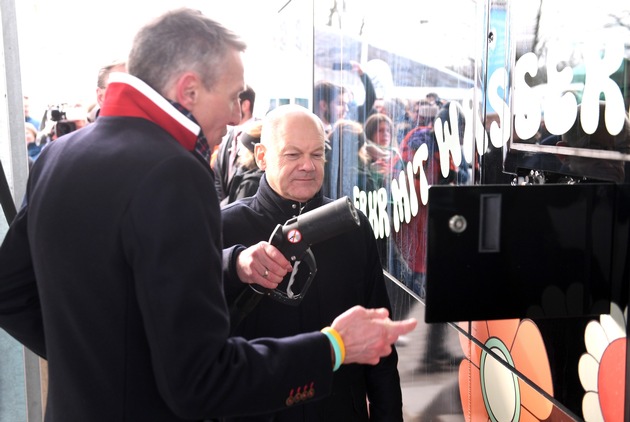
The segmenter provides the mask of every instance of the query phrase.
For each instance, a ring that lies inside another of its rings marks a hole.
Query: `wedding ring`
[[[268,268],[267,270],[265,267],[265,272],[261,275],[265,278],[267,278],[269,274]]]

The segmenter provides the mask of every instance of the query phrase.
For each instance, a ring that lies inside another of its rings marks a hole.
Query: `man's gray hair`
[[[168,90],[171,83],[185,71],[194,71],[199,75],[206,89],[212,89],[216,83],[226,55],[230,50],[242,51],[246,50],[246,44],[240,37],[217,22],[205,16],[199,11],[188,8],[180,8],[166,13],[144,26],[138,33],[134,39],[127,64],[128,72],[142,80],[162,95]]]

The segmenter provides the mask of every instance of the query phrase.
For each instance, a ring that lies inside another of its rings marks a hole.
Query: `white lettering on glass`
[[[596,45],[592,44],[587,45],[584,52],[586,72],[580,119],[585,133],[591,134],[596,131],[599,120],[599,101],[600,93],[603,93],[606,101],[605,114],[605,124],[608,131],[611,135],[619,134],[624,125],[625,113],[625,107],[622,93],[616,83],[610,78],[619,68],[623,62],[624,52],[624,47],[622,43],[613,41],[608,41],[602,58]]]
[[[526,75],[536,76],[538,59],[534,53],[526,53],[515,63],[513,96],[514,130],[520,139],[530,139],[536,134],[543,119],[547,130],[554,135],[561,135],[567,132],[576,121],[578,104],[576,96],[572,91],[573,70],[570,66],[559,67],[563,64],[561,53],[570,47],[557,44],[548,48],[546,65],[547,71],[547,84],[542,95],[526,83]],[[508,70],[500,67],[489,77],[488,100],[494,110],[499,110],[498,121],[491,121],[489,137],[480,114],[480,107],[475,107],[476,97],[483,98],[480,91],[472,87],[462,100],[462,104],[452,103],[449,109],[450,128],[438,118],[434,125],[442,177],[448,177],[451,156],[455,165],[460,165],[462,157],[468,162],[474,162],[474,149],[480,157],[487,150],[489,141],[496,147],[504,146],[511,134],[512,122],[509,107],[505,100],[508,81]],[[606,100],[605,123],[609,134],[616,135],[622,130],[626,113],[622,92],[611,76],[619,70],[624,58],[623,37],[609,37],[601,51],[602,42],[594,42],[584,47],[585,81],[582,95],[581,120],[585,133],[592,133],[596,130],[599,119],[599,104],[601,93]],[[422,205],[427,205],[429,185],[424,166],[429,157],[427,144],[422,144],[414,154],[411,162],[406,163],[405,170],[392,180],[390,193],[384,188],[366,193],[355,186],[353,193],[355,206],[367,215],[376,238],[385,238],[390,236],[390,225],[387,206],[391,195],[393,226],[395,231],[399,231],[402,223],[408,223],[412,217],[417,215],[419,207],[418,196]],[[458,110],[460,106],[465,126],[462,140],[458,128]],[[414,181],[415,177],[419,178],[418,193]]]
[[[515,126],[515,132],[520,139],[528,139],[533,137],[539,131],[542,115],[542,110],[535,91],[526,83],[525,79],[526,73],[533,77],[537,75],[538,71],[538,58],[532,51],[523,55],[516,64],[514,70],[514,92],[513,99]]]

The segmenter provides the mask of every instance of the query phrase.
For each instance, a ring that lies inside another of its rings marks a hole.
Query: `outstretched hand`
[[[389,313],[386,308],[369,309],[359,306],[355,306],[337,317],[333,322],[332,326],[340,335],[344,343],[346,352],[344,364],[355,363],[377,365],[381,357],[389,355],[392,351],[392,345],[397,341],[398,337],[415,329],[417,322],[414,318],[401,321],[392,321],[389,317]]]

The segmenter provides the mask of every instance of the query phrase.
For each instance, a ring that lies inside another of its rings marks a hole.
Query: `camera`
[[[53,130],[57,138],[74,131],[78,128],[75,122],[67,120],[67,115],[63,105],[59,106],[54,106],[48,109],[48,113],[47,114],[49,119],[55,122]]]

